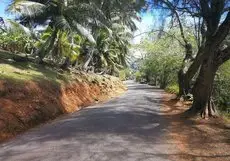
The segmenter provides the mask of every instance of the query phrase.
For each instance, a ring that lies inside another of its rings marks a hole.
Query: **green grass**
[[[46,80],[54,82],[59,84],[63,82],[64,81],[65,82],[71,80],[72,77],[71,76],[69,73],[65,72],[62,74],[53,68],[51,70],[51,68],[36,64],[29,62],[19,62],[21,63],[9,61],[8,59],[11,59],[12,55],[6,52],[0,51],[0,77],[1,80],[5,80],[3,79],[10,80],[16,82],[20,82],[32,80],[35,81],[41,81]]]
[[[12,61],[12,58],[15,54],[0,50],[0,80],[5,80],[17,83],[22,83],[26,81],[35,81],[39,82],[44,81],[50,81],[59,85],[63,83],[68,83],[74,80],[77,80],[81,82],[84,81],[94,83],[98,83],[103,82],[104,77],[102,77],[96,74],[85,74],[87,73],[72,74],[69,72],[63,72],[65,71],[60,72],[60,71],[61,70],[51,66],[46,66],[37,64],[30,62],[16,62]],[[109,78],[112,79],[112,77]]]
[[[14,55],[13,53],[6,51],[0,49],[0,59],[3,60],[12,59]]]
[[[168,85],[165,89],[165,91],[171,93],[175,94],[179,94],[179,86],[176,84],[170,84],[172,85]]]
[[[225,111],[220,111],[221,116],[222,116],[225,121],[225,122],[230,123],[230,113],[228,113]]]

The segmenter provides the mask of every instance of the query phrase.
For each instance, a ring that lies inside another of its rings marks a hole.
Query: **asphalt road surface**
[[[153,87],[142,84],[137,84],[130,81],[127,82],[128,90],[125,94],[106,103],[88,107],[78,112],[63,117],[56,120],[51,123],[32,129],[10,141],[0,145],[0,160],[3,161],[163,161],[170,160],[170,156],[177,153],[177,145],[170,142],[165,135],[169,122],[161,115],[160,104],[162,97],[162,91]]]

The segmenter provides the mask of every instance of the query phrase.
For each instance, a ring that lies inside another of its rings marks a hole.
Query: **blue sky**
[[[10,1],[11,0],[0,0],[0,17],[10,17],[10,15],[7,15],[5,12],[5,10]]]
[[[138,29],[134,34],[134,35],[138,35],[145,32],[151,31],[152,27],[153,29],[154,23],[154,16],[150,13],[144,13],[140,16],[142,17],[142,21],[140,22],[136,21],[136,26],[137,24]],[[140,35],[140,36],[134,38],[133,43],[136,44],[140,43],[140,42],[144,35]]]

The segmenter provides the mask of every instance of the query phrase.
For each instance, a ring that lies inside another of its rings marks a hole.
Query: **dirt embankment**
[[[118,95],[125,91],[125,87],[121,81],[117,78],[109,76],[101,76],[83,73],[82,73],[70,82],[63,82],[60,84],[54,83],[51,81],[46,80],[38,81],[29,80],[21,82],[14,81],[5,79],[0,81],[0,141],[2,141],[39,124],[49,120],[53,119],[62,114],[71,113],[81,109],[86,106],[90,105],[99,101],[103,101],[110,98]]]

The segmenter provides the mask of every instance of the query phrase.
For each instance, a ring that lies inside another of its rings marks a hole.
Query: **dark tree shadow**
[[[105,153],[112,158],[121,158],[117,160],[125,160],[121,157],[144,160],[156,158],[156,160],[171,159],[176,161],[179,157],[184,158],[188,157],[192,160],[199,159],[207,160],[210,158],[223,159],[230,158],[230,153],[216,155],[215,153],[211,154],[194,154],[184,153],[178,150],[178,145],[173,141],[171,137],[167,136],[168,131],[178,133],[188,134],[190,129],[195,123],[190,120],[187,122],[191,125],[188,129],[185,124],[181,124],[181,121],[186,121],[181,119],[179,114],[171,115],[170,112],[177,109],[172,105],[167,111],[162,111],[161,106],[162,97],[161,95],[162,91],[146,85],[140,85],[130,84],[128,92],[119,98],[114,99],[106,103],[97,105],[63,117],[40,128],[35,128],[21,136],[18,136],[16,139],[2,145],[0,149],[0,159],[5,160],[9,160],[15,157],[25,155],[30,152],[30,147],[34,153],[33,160],[41,160],[49,158],[51,160],[68,160],[69,155],[75,155],[80,158],[75,160],[81,160],[80,157],[84,155],[93,155],[87,160],[94,160],[93,157],[100,156]],[[214,139],[208,139],[201,143],[213,144],[220,143],[223,141],[229,143],[229,140],[223,140],[219,141]],[[55,151],[52,151],[46,155],[38,155],[48,147],[56,147]],[[185,145],[192,149],[199,144],[195,144],[189,142]],[[180,129],[174,129],[174,122],[182,125]],[[57,154],[65,152],[67,156],[63,155],[61,156]],[[199,132],[198,128],[194,127],[195,131]],[[200,132],[204,138],[203,131]],[[195,139],[190,140],[195,141]]]

